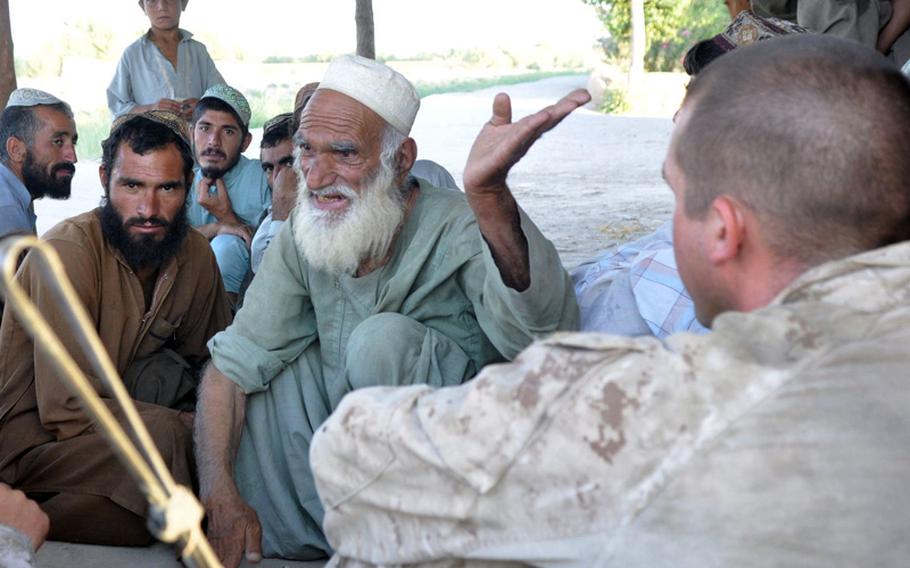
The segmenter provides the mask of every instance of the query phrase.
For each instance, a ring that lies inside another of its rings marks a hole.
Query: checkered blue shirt
[[[682,331],[702,333],[708,330],[695,319],[694,305],[679,276],[672,245],[672,222],[667,222],[651,234],[632,242],[610,249],[598,258],[582,264],[571,273],[581,313],[581,330],[596,331],[636,336],[649,334],[661,338]]]

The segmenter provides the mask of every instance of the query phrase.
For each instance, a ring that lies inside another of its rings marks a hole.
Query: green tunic
[[[558,330],[577,329],[578,312],[571,282],[553,246],[522,212],[521,226],[528,243],[531,266],[531,287],[520,293],[505,286],[463,194],[424,185],[398,239],[392,258],[385,266],[361,278],[333,276],[310,267],[294,245],[292,217],[269,248],[233,324],[209,343],[215,366],[248,393],[245,425],[235,465],[235,477],[242,495],[256,510],[262,523],[264,553],[291,558],[308,558],[330,550],[320,529],[324,511],[314,488],[308,457],[310,438],[348,391],[365,386],[421,383],[436,386],[460,384],[489,363],[512,358],[531,342]]]

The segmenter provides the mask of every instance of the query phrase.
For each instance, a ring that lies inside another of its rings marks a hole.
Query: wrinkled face
[[[242,127],[231,113],[223,111],[207,110],[200,117],[195,124],[193,130],[195,157],[205,176],[213,180],[223,177],[225,173],[235,166],[239,160],[245,140]]]
[[[176,251],[187,231],[185,204],[187,189],[182,157],[177,147],[172,144],[142,155],[133,152],[127,143],[122,143],[118,150],[111,173],[102,171],[101,177],[109,195],[102,214],[105,234],[134,268],[160,264]]]
[[[354,274],[365,260],[381,260],[391,253],[392,243],[405,218],[405,193],[396,183],[395,156],[399,148],[383,158],[381,141],[385,123],[380,117],[356,101],[333,91],[317,91],[306,107],[296,138],[297,147],[295,167],[298,173],[300,194],[294,216],[294,235],[299,250],[311,266],[335,275]]]
[[[181,8],[181,0],[141,0],[141,4],[149,20],[152,27],[158,30],[171,30],[178,27],[180,18]]]
[[[695,305],[696,316],[703,325],[709,326],[714,317],[719,313],[716,286],[713,280],[712,264],[708,261],[705,243],[707,224],[704,219],[692,218],[685,213],[686,178],[675,157],[675,150],[678,144],[684,143],[684,130],[689,118],[688,109],[684,106],[677,114],[675,121],[676,125],[668,153],[664,163],[663,172],[664,177],[674,194],[675,204],[673,219],[673,244],[679,274]]]
[[[75,148],[78,137],[73,119],[58,110],[44,106],[37,106],[34,110],[36,117],[41,125],[33,137],[33,144],[27,148],[22,170],[24,183],[32,197],[37,198],[47,196],[58,199],[64,199],[70,196],[72,179],[75,172],[76,152]]]
[[[314,208],[336,218],[343,218],[350,210],[354,199],[361,194],[366,183],[377,174],[380,161],[382,135],[385,125],[383,119],[374,112],[352,98],[332,90],[317,90],[303,112],[295,140],[299,152],[298,163],[302,184],[306,185],[307,197]]]
[[[297,177],[294,168],[293,143],[291,139],[287,139],[272,147],[261,149],[260,159],[262,168],[267,178],[269,186],[275,194],[282,189],[293,190],[297,185]]]

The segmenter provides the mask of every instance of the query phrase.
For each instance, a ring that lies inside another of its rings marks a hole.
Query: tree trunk
[[[6,103],[11,92],[17,88],[14,63],[13,46],[9,12],[9,5],[8,0],[0,0],[0,109],[5,108]]]
[[[644,7],[644,0],[631,0],[630,4],[631,14],[631,61],[629,73],[629,83],[631,89],[635,89],[640,83],[644,74],[644,62],[646,47],[646,37]]]
[[[357,34],[357,54],[370,59],[375,59],[375,48],[374,23],[372,5],[372,0],[356,0],[356,7],[355,18]]]

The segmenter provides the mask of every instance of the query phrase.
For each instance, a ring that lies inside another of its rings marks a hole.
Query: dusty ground
[[[536,144],[512,173],[509,182],[519,202],[556,245],[566,266],[571,267],[609,246],[645,234],[670,217],[673,199],[659,174],[671,131],[671,122],[667,119],[612,117],[581,108]],[[437,161],[451,171],[460,185],[463,167],[473,139],[483,123],[490,118],[492,100],[499,88],[474,92],[429,96],[424,101],[412,134],[418,143],[420,157]],[[163,544],[144,550],[51,543],[46,544],[39,553],[40,565],[50,567],[130,566],[134,568],[177,566],[173,553]],[[69,201],[42,200],[37,207],[39,234],[62,219],[95,206],[102,192],[97,180],[97,162],[79,162],[72,197]],[[585,75],[550,79],[503,88],[513,98],[513,115],[517,118],[538,110],[573,89],[586,85]],[[259,566],[321,566],[321,563],[297,563],[273,559]],[[258,156],[258,141],[254,140],[248,155]]]

